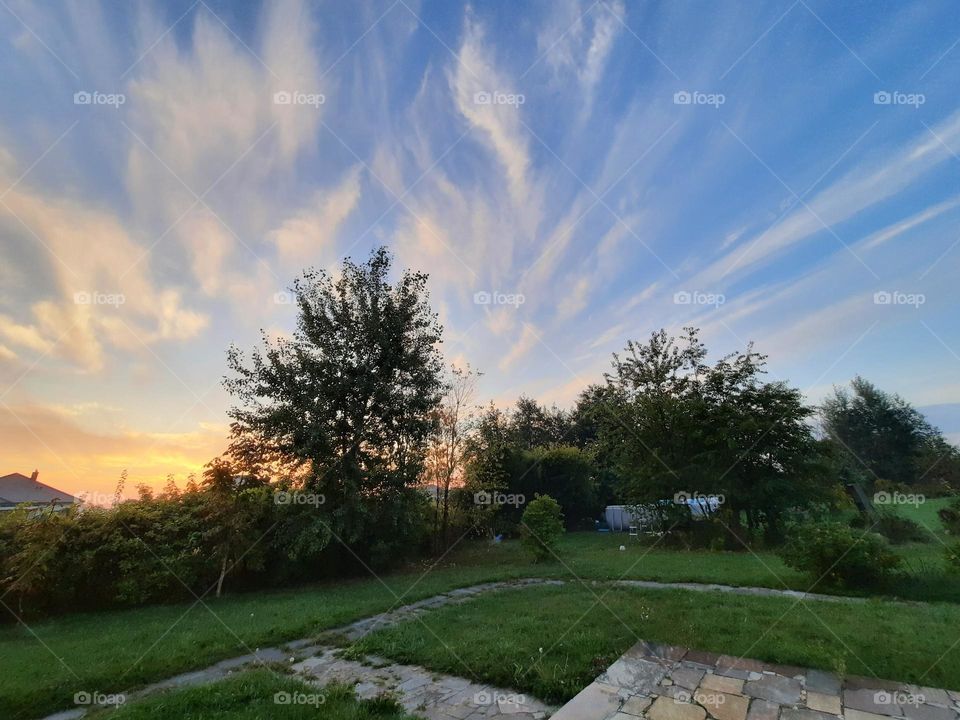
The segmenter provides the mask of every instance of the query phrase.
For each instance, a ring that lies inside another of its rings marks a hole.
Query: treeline
[[[583,391],[572,409],[547,408],[524,396],[511,408],[479,407],[474,396],[479,374],[468,368],[446,370],[439,349],[442,331],[425,290],[427,275],[408,271],[391,278],[391,256],[381,247],[362,265],[347,259],[337,276],[309,269],[293,284],[298,320],[292,336],[264,341],[250,353],[230,348],[225,386],[233,398],[230,448],[209,465],[202,481],[101,509],[7,513],[0,517],[0,593],[23,614],[172,600],[383,569],[417,553],[442,554],[465,537],[520,535],[524,506],[538,495],[548,495],[559,504],[567,530],[590,529],[608,504],[629,505],[647,514],[659,543],[735,550],[780,545],[791,526],[827,516],[848,501],[844,486],[941,495],[960,490],[960,452],[907,403],[859,378],[817,408],[805,405],[800,390],[766,376],[766,358],[749,347],[711,362],[695,328],[675,339],[662,330],[613,357],[611,371]],[[705,496],[715,512],[695,519],[685,500]]]
[[[838,388],[821,407],[805,406],[800,390],[766,378],[766,357],[749,348],[711,363],[695,328],[678,339],[657,331],[644,343],[629,342],[624,354],[616,355],[604,381],[584,389],[571,411],[545,407],[524,396],[506,411],[492,406],[475,414],[458,412],[460,427],[443,435],[460,437],[457,482],[445,486],[443,473],[430,476],[439,489],[435,511],[443,547],[473,530],[492,535],[516,532],[520,514],[517,500],[544,493],[560,501],[568,529],[591,528],[607,504],[624,504],[645,515],[663,543],[742,550],[759,543],[771,547],[782,543],[788,524],[828,516],[841,507],[853,507],[847,489],[857,486],[868,495],[899,492],[932,497],[953,494],[960,488],[960,453],[909,404],[857,377],[848,389]],[[917,535],[905,521],[883,516],[876,528],[895,539]],[[692,515],[684,499],[703,498],[720,506],[706,521]],[[476,499],[493,494],[501,500],[485,506]],[[468,387],[469,371],[457,375],[462,387]],[[456,454],[448,443],[440,443],[448,459]]]

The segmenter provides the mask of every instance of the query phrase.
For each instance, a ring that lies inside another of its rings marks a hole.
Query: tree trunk
[[[217,584],[216,591],[216,596],[217,598],[221,597],[222,588],[226,573],[227,573],[227,554],[225,554],[222,560],[220,573]]]

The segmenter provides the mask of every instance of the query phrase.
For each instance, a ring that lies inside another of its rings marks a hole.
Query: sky
[[[483,371],[477,399],[507,405],[522,393],[564,408],[609,368],[611,353],[661,327],[698,326],[714,358],[753,343],[769,357],[769,377],[800,387],[811,404],[858,374],[920,406],[954,441],[960,439],[960,290],[960,5],[953,1],[810,0],[730,3],[553,0],[549,2],[218,2],[37,2],[1,0],[0,10],[0,473],[40,471],[40,480],[94,500],[110,496],[123,468],[135,483],[161,484],[171,472],[179,483],[224,449],[227,434],[226,349],[289,333],[295,322],[288,287],[306,266],[335,269],[346,255],[362,261],[378,244],[392,248],[398,267],[428,271],[431,303],[443,322],[445,358]]]

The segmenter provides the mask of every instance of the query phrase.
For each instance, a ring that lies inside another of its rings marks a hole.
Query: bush
[[[887,580],[900,563],[902,559],[891,551],[885,539],[877,533],[863,533],[842,524],[830,522],[796,526],[789,534],[787,543],[780,549],[779,555],[789,567],[809,574],[814,579],[814,583],[837,587],[858,588],[878,585]]]
[[[881,534],[894,544],[902,544],[910,542],[928,542],[930,538],[929,534],[917,523],[913,520],[888,513],[883,513],[875,521],[863,515],[857,515],[850,522],[850,526],[859,529],[872,528],[872,531]]]
[[[536,562],[548,559],[553,555],[552,549],[564,532],[563,516],[560,505],[554,499],[547,495],[537,495],[534,500],[528,503],[522,517],[522,530],[523,544],[532,551]]]
[[[949,505],[939,510],[938,514],[948,534],[955,536],[960,536],[960,498],[955,498]]]
[[[960,541],[956,541],[944,547],[944,552],[947,569],[954,573],[960,573]]]

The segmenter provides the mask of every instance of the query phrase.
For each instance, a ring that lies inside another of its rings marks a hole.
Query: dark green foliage
[[[839,523],[828,522],[804,524],[793,528],[786,543],[778,553],[788,566],[800,571],[808,573],[814,585],[854,588],[874,587],[883,584],[901,564],[901,558],[890,550],[885,539],[879,534],[854,529]]]
[[[955,536],[960,536],[960,498],[956,498],[946,507],[940,509],[938,513],[942,523],[948,534]]]
[[[944,547],[944,556],[947,568],[954,573],[960,573],[960,541],[955,541]]]
[[[547,495],[537,495],[534,499],[528,502],[524,511],[522,521],[522,531],[523,543],[533,554],[536,562],[548,560],[554,557],[556,543],[564,533],[563,516],[560,505],[554,499]]]
[[[707,351],[694,328],[687,328],[687,334],[678,340],[661,331],[654,333],[646,344],[629,342],[623,357],[615,355],[601,410],[593,412],[604,451],[617,460],[623,502],[662,510],[666,530],[693,531],[690,513],[679,512],[669,503],[678,493],[723,496],[728,513],[714,522],[722,521],[730,549],[743,549],[753,532],[762,530],[771,544],[779,539],[785,513],[795,508],[803,508],[829,499],[830,480],[807,421],[812,411],[803,405],[800,392],[781,382],[762,382],[766,357],[751,350],[726,356],[711,365],[705,362]]]
[[[249,455],[251,446],[263,456],[283,457],[286,473],[297,478],[305,492],[324,496],[324,516],[332,541],[329,562],[350,566],[360,561],[380,567],[420,544],[426,528],[420,491],[414,487],[420,477],[428,440],[437,423],[435,411],[443,393],[441,356],[437,348],[442,330],[428,304],[425,274],[406,271],[391,285],[391,255],[381,247],[363,265],[346,260],[338,279],[322,270],[308,270],[293,285],[298,310],[297,327],[291,338],[267,341],[247,359],[234,347],[227,358],[234,375],[224,383],[238,403],[230,411],[235,446],[242,444]]]
[[[869,529],[884,536],[893,544],[901,544],[913,542],[929,542],[932,538],[930,533],[913,520],[886,512],[882,512],[876,519],[860,515],[855,516],[850,523],[851,527],[859,529]]]
[[[921,482],[934,487],[955,484],[960,480],[960,451],[945,441],[940,431],[932,425],[902,397],[884,392],[861,377],[856,377],[851,383],[851,391],[836,387],[833,396],[826,400],[820,410],[822,425],[828,437],[846,452],[849,466],[857,468],[853,473],[862,473],[870,483],[883,480],[901,484],[913,485]]]

